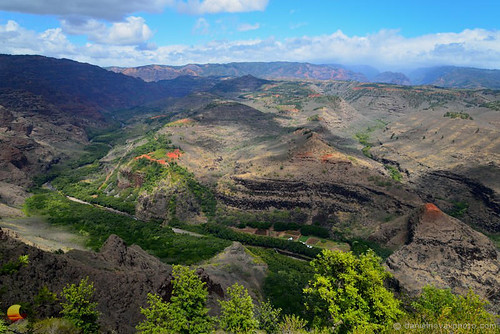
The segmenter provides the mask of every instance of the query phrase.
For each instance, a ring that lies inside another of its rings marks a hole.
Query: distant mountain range
[[[442,66],[440,67],[424,68],[416,70],[409,74],[411,82],[416,85],[432,85],[453,88],[481,88],[500,89],[500,70],[493,70],[473,68],[448,66]]]
[[[154,65],[149,65],[137,67],[109,67],[108,70],[142,79],[147,82],[169,80],[182,76],[207,77],[236,77],[250,75],[265,79],[302,79],[325,80],[337,80],[386,83],[404,85],[430,85],[457,88],[483,88],[500,89],[500,70],[492,70],[446,66],[416,69],[408,75],[398,72],[380,72],[371,66],[362,66],[322,65],[294,62],[242,62],[240,63],[216,64],[190,64],[182,66]]]

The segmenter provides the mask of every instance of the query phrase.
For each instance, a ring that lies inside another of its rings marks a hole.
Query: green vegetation
[[[313,225],[305,225],[300,228],[300,231],[302,235],[309,236],[316,236],[322,238],[328,238],[329,236],[329,231],[325,228],[319,226]]]
[[[13,261],[9,261],[1,266],[0,269],[0,275],[6,274],[9,275],[16,273],[22,267],[26,267],[29,263],[29,256],[27,255],[20,255],[17,260]]]
[[[189,334],[204,333],[209,333],[213,332],[213,322],[208,313],[209,309],[206,307],[208,292],[205,287],[205,283],[201,281],[195,271],[183,266],[173,266],[173,282],[172,296],[170,302],[164,303],[158,295],[148,294],[148,298],[149,308],[141,308],[141,313],[147,318],[136,327],[139,332],[144,334],[163,333],[174,333],[178,334],[183,333]]]
[[[295,259],[276,253],[275,250],[251,247],[252,253],[258,255],[262,260],[268,264],[268,275],[265,279],[263,289],[264,295],[271,303],[275,307],[280,308],[284,314],[297,314],[307,318],[308,313],[304,307],[305,299],[303,294],[303,290],[309,280],[313,279],[313,272],[308,262]]]
[[[80,330],[70,321],[66,319],[62,318],[47,318],[49,319],[44,319],[36,322],[33,327],[33,333],[36,334],[54,333],[61,334],[73,334],[80,333]]]
[[[397,168],[389,165],[384,165],[384,166],[389,172],[392,179],[397,182],[401,182],[402,180],[402,175]]]
[[[302,226],[296,223],[277,222],[276,221],[273,225],[274,230],[277,231],[284,231],[288,230],[290,231],[295,230],[299,230],[301,227]]]
[[[335,252],[324,250],[311,264],[315,272],[314,279],[309,282],[308,286],[304,291],[308,298],[307,307],[314,315],[312,325],[317,328],[333,327],[335,332],[363,331],[368,332],[383,330],[387,326],[391,326],[403,313],[399,307],[399,301],[384,286],[384,281],[391,276],[380,264],[381,260],[372,250],[358,257],[351,252]]]
[[[97,250],[106,241],[110,234],[115,234],[122,238],[128,245],[137,244],[150,253],[158,257],[166,263],[179,263],[190,264],[199,262],[210,258],[231,244],[230,242],[211,237],[200,238],[184,234],[177,235],[169,228],[162,227],[159,222],[142,222],[126,216],[113,213],[99,208],[70,201],[63,196],[53,192],[43,192],[30,197],[25,204],[25,210],[28,214],[48,216],[47,220],[53,224],[71,227],[74,231],[87,237],[87,246]]]
[[[314,114],[316,115],[313,115],[307,118],[307,121],[314,122],[320,121],[320,118],[318,114]]]
[[[370,133],[371,133],[379,129],[381,129],[387,126],[388,122],[382,121],[384,120],[377,119],[374,125],[369,126],[365,131],[361,132],[356,132],[355,137],[362,146],[363,144],[362,152],[366,157],[371,158],[372,158],[372,154],[370,153],[370,149],[374,146],[370,141]]]
[[[355,136],[358,140],[360,144],[364,145],[363,149],[362,147],[362,152],[366,157],[371,158],[372,158],[370,151],[373,145],[368,141],[369,139],[369,134],[365,133],[356,133]]]
[[[459,118],[457,119],[472,120],[474,119],[467,113],[461,112],[447,112],[442,116],[445,117],[446,117],[454,119]]]
[[[278,327],[280,320],[282,310],[279,308],[274,308],[270,300],[259,303],[255,308],[255,317],[259,325],[258,329],[262,330],[266,333],[271,334],[278,334]]]
[[[495,324],[498,320],[498,317],[486,311],[485,307],[487,303],[471,291],[465,296],[455,295],[448,289],[441,289],[431,286],[426,286],[417,300],[412,303],[412,307],[416,310],[408,322],[418,324],[434,324],[440,328],[446,328],[446,326],[454,326],[448,329],[453,329],[453,333],[499,333]],[[458,324],[466,325],[461,327],[456,326]]]
[[[226,289],[227,300],[218,300],[221,308],[221,313],[219,317],[219,325],[222,330],[231,333],[249,333],[254,332],[259,325],[254,315],[254,306],[251,298],[246,289],[241,285],[236,283]]]
[[[469,205],[467,202],[455,201],[456,202],[452,202],[453,206],[447,213],[449,215],[456,218],[460,218],[464,216],[467,212],[469,207]]]
[[[93,284],[88,282],[88,277],[81,280],[78,285],[72,284],[65,287],[62,292],[62,296],[65,301],[61,303],[63,317],[71,322],[84,333],[83,334],[97,333],[99,329],[99,326],[97,322],[100,314],[96,309],[97,303],[91,301],[94,293],[95,292]]]
[[[377,243],[373,241],[357,237],[354,237],[347,234],[339,231],[335,231],[334,233],[336,237],[339,241],[348,243],[353,254],[358,256],[366,253],[370,250],[372,250],[380,257],[385,260],[391,255],[393,251],[389,249],[382,247]]]
[[[4,320],[2,319],[0,319],[0,334],[2,334],[7,333],[8,327]]]
[[[392,186],[392,182],[379,176],[369,176],[367,180],[372,182],[376,185],[382,187],[388,187]]]
[[[240,232],[235,231],[232,229],[218,224],[208,223],[204,225],[205,232],[216,237],[227,240],[237,241],[247,245],[257,246],[269,248],[275,248],[289,251],[293,253],[300,254],[310,257],[316,256],[321,251],[316,248],[309,248],[300,243],[266,236],[261,236]]]
[[[481,107],[485,107],[493,110],[500,111],[500,101],[493,101],[481,105]]]

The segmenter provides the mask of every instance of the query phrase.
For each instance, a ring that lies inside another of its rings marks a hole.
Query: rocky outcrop
[[[406,244],[388,258],[386,264],[402,288],[411,294],[418,294],[424,286],[429,284],[441,287],[450,287],[455,293],[466,294],[470,288],[476,293],[490,301],[494,309],[500,310],[500,256],[492,242],[484,235],[474,230],[460,221],[445,214],[433,204],[427,204],[415,212],[408,220],[408,238]]]
[[[127,246],[117,235],[111,235],[98,253],[86,251],[74,250],[64,254],[53,254],[22,243],[0,230],[0,259],[4,262],[15,259],[22,255],[29,255],[29,265],[10,275],[6,274],[0,274],[0,285],[6,287],[0,303],[3,310],[11,304],[26,302],[32,304],[34,298],[43,286],[47,286],[51,291],[60,293],[66,284],[77,283],[83,278],[88,276],[90,281],[94,282],[95,292],[95,299],[98,303],[98,309],[101,313],[100,321],[103,332],[131,333],[135,332],[134,326],[144,318],[140,313],[140,307],[146,307],[147,293],[157,293],[167,301],[171,297],[172,283],[171,266],[163,263],[137,246]],[[198,269],[198,273],[207,286],[212,300],[222,297],[223,293],[221,285],[202,269]],[[59,316],[60,308],[57,303],[36,311],[39,317]]]
[[[254,255],[239,242],[233,242],[233,244],[225,249],[225,250],[203,265],[204,271],[211,277],[217,277],[217,282],[219,282],[224,290],[228,287],[237,282],[245,286],[251,296],[255,300],[263,300],[261,293],[265,278],[267,274],[267,264],[258,257]]]
[[[195,197],[184,183],[180,182],[173,183],[170,178],[166,178],[159,183],[151,192],[144,192],[140,194],[137,200],[136,211],[137,218],[143,220],[168,220],[175,217],[183,221],[191,220],[201,215],[201,208]]]

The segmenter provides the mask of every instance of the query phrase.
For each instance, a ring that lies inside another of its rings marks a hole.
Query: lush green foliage
[[[37,309],[43,308],[44,307],[48,305],[55,304],[58,299],[56,293],[49,290],[49,289],[45,284],[39,291],[37,295],[34,297],[34,301],[33,306]]]
[[[5,323],[3,319],[0,319],[0,334],[2,334],[7,333],[8,327],[6,323]]]
[[[372,250],[357,257],[351,252],[344,252],[324,250],[320,256],[311,262],[315,272],[314,278],[303,292],[308,296],[307,307],[314,315],[313,326],[320,328],[325,327],[333,328],[335,332],[343,333],[355,330],[381,330],[395,321],[402,313],[399,308],[399,301],[394,298],[393,294],[384,287],[384,280],[391,276],[380,264],[381,260]]]
[[[242,285],[236,283],[226,289],[227,300],[220,300],[218,301],[221,307],[221,313],[219,319],[220,328],[231,333],[249,333],[254,331],[257,327],[258,323],[254,316],[253,308],[254,308],[252,300],[247,291]]]
[[[268,264],[268,274],[264,282],[263,288],[264,296],[269,299],[274,306],[280,308],[284,314],[297,314],[308,318],[308,313],[304,306],[306,300],[302,290],[306,287],[307,282],[313,278],[313,271],[308,262],[294,259],[277,253],[274,250],[251,247],[252,253],[259,256],[262,260]]]
[[[282,310],[279,308],[274,308],[269,300],[264,302],[259,303],[255,308],[255,317],[258,322],[259,326],[258,328],[268,334],[274,334],[278,333],[280,319]]]
[[[145,309],[141,308],[141,313],[145,315],[146,319],[136,327],[141,333],[194,333],[209,333],[213,331],[213,323],[208,314],[208,309],[206,305],[208,294],[204,282],[201,281],[195,271],[183,266],[173,266],[173,287],[171,300],[167,303],[163,302],[159,296],[151,294],[148,295],[149,308]]]
[[[329,232],[327,229],[320,226],[312,225],[305,225],[300,228],[300,231],[302,235],[311,236],[309,235],[316,236],[322,238],[328,238],[329,236]]]
[[[364,254],[370,250],[372,250],[380,257],[385,260],[394,252],[391,249],[385,248],[373,241],[357,237],[353,237],[343,233],[336,231],[335,234],[338,240],[349,244],[351,250],[354,255],[359,255]]]
[[[453,119],[457,118],[467,120],[473,120],[473,119],[468,113],[460,112],[447,112],[442,116],[445,117],[451,118]]]
[[[412,305],[415,309],[414,318],[407,322],[419,324],[432,324],[445,329],[447,325],[455,333],[497,333],[495,324],[498,318],[485,310],[486,301],[482,300],[479,296],[470,291],[466,296],[454,295],[450,289],[441,289],[431,286],[427,286],[423,288],[422,293]]]
[[[275,222],[273,226],[274,230],[277,231],[295,230],[299,230],[301,227],[302,226],[296,223],[282,222]]]
[[[121,215],[88,205],[72,202],[61,195],[53,192],[43,192],[26,199],[25,208],[28,213],[48,216],[48,221],[53,224],[68,226],[78,233],[87,237],[87,245],[96,250],[106,241],[110,234],[115,234],[122,238],[127,244],[137,244],[150,253],[169,263],[179,263],[190,264],[199,262],[210,258],[231,244],[230,242],[208,236],[200,238],[184,234],[176,234],[169,228],[162,227],[159,222],[142,222],[127,216]]]
[[[297,316],[292,314],[293,315],[285,315],[283,321],[278,324],[279,329],[280,333],[287,334],[298,334],[307,333],[308,331],[306,329],[307,323],[308,322],[303,319]]]
[[[9,261],[1,266],[0,269],[0,274],[6,274],[10,275],[18,271],[22,267],[26,267],[29,263],[29,256],[27,255],[20,255],[17,260],[13,261]]]
[[[254,235],[235,231],[230,228],[217,224],[209,223],[204,226],[207,233],[211,234],[219,238],[235,241],[238,241],[244,244],[263,247],[283,249],[294,253],[301,254],[311,257],[315,256],[321,251],[317,248],[308,248],[304,245],[300,243],[271,237]]]
[[[97,303],[91,301],[95,290],[93,284],[88,282],[88,277],[83,279],[82,279],[78,285],[73,284],[65,286],[61,294],[65,302],[61,302],[63,317],[74,323],[77,328],[81,329],[84,334],[93,333],[97,333],[99,329],[99,326],[97,322],[99,317],[99,313],[96,309]]]

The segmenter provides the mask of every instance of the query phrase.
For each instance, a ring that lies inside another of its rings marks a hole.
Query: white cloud
[[[124,22],[117,22],[108,27],[105,23],[92,19],[80,21],[76,21],[62,20],[61,22],[64,32],[76,35],[86,35],[89,40],[100,44],[117,45],[138,45],[147,42],[153,35],[153,33],[142,17],[131,16],[126,18]]]
[[[177,2],[177,7],[179,11],[187,13],[200,15],[201,14],[211,14],[225,12],[233,13],[242,12],[261,11],[265,10],[268,4],[268,0],[197,0],[190,0],[184,1],[182,0]]]
[[[50,56],[71,58],[104,66],[116,65],[125,66],[135,66],[153,63],[179,65],[190,63],[228,62],[235,61],[305,61],[319,63],[370,64],[384,70],[439,65],[451,65],[490,68],[500,68],[500,32],[480,29],[467,30],[457,33],[445,33],[431,34],[410,38],[403,37],[397,30],[383,30],[377,33],[364,36],[347,36],[341,30],[329,35],[308,36],[279,40],[272,38],[264,39],[229,41],[213,41],[205,44],[193,45],[173,45],[154,47],[143,45],[139,47],[125,43],[116,43],[111,45],[95,42],[80,46],[70,43],[61,29],[50,29],[40,34],[23,28],[13,21],[9,21],[4,25],[0,25],[0,53],[21,54],[40,54]],[[105,41],[144,41],[150,33],[146,30],[141,30],[141,21],[136,18],[124,22],[125,26],[118,25],[113,29],[109,26],[102,35]],[[101,25],[91,22],[86,28],[96,27],[97,31]]]
[[[260,24],[258,23],[252,24],[246,23],[244,23],[238,26],[238,31],[245,32],[243,31],[247,31],[256,30],[260,28]]]
[[[11,54],[39,54],[49,56],[71,58],[75,56],[76,47],[68,41],[61,28],[49,29],[41,33],[37,33],[22,27],[15,21],[10,20],[4,25],[0,25],[0,52]]]
[[[210,25],[206,19],[204,18],[198,18],[193,28],[193,31],[191,31],[195,34],[199,34],[204,35],[208,34]]]

